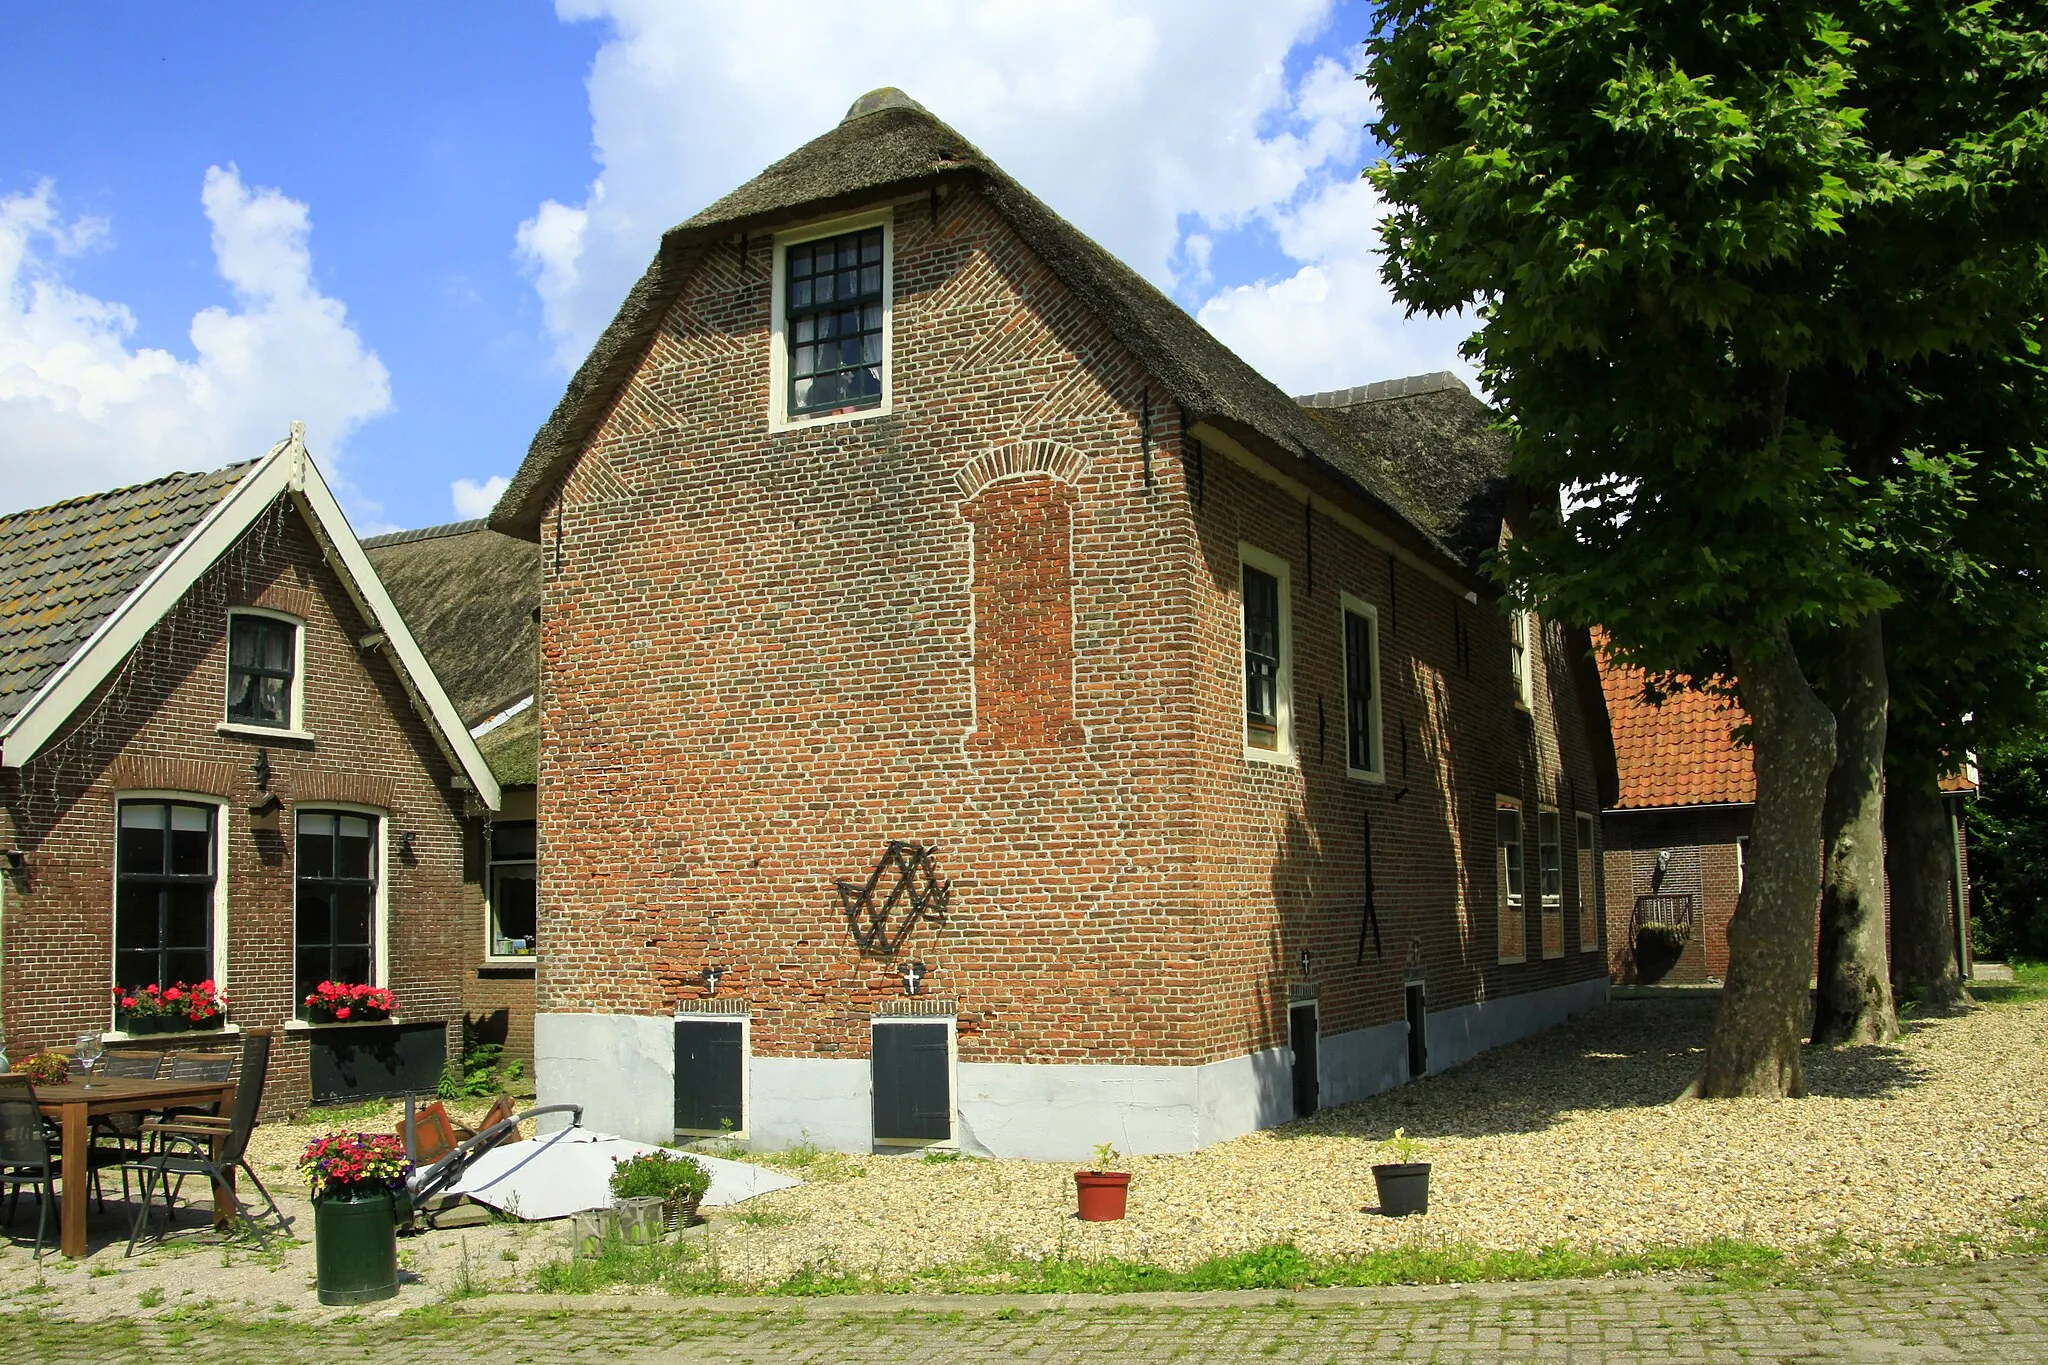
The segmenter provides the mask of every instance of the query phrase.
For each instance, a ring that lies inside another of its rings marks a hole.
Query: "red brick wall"
[[[1637,978],[1628,936],[1636,897],[1650,894],[1692,895],[1696,917],[1693,938],[1665,981],[1725,980],[1728,966],[1727,925],[1734,914],[1741,889],[1737,840],[1750,832],[1751,809],[1747,806],[1611,813],[1605,818],[1608,916],[1611,926],[1608,967],[1614,982],[1634,982]],[[1669,853],[1668,868],[1660,882],[1657,876],[1658,853]]]
[[[369,631],[296,510],[281,499],[146,638],[55,741],[21,770],[0,772],[0,801],[27,856],[27,868],[6,886],[1,989],[7,1051],[16,1056],[110,1026],[115,793],[146,788],[224,797],[228,825],[226,986],[236,1023],[279,1025],[293,1015],[293,811],[300,802],[346,800],[388,810],[389,981],[411,1021],[461,1019],[461,966],[474,954],[480,920],[463,880],[459,795],[449,790],[449,769],[382,653],[359,654],[353,642]],[[306,619],[304,719],[311,741],[220,735],[225,693],[227,609],[246,604],[269,606]],[[273,1057],[270,1108],[303,1108],[307,1093],[305,1033],[288,1031]],[[261,796],[251,768],[259,747],[268,749],[272,792],[284,802],[276,833],[253,829],[249,809]],[[414,833],[414,857],[400,856],[397,834]]]
[[[1411,935],[1424,940],[1434,1007],[1598,975],[1595,955],[1494,965],[1492,805],[1497,790],[1591,809],[1593,785],[1559,644],[1545,632],[1534,716],[1511,707],[1505,621],[1493,604],[1469,605],[1405,564],[1393,600],[1387,554],[1318,517],[1312,576],[1305,571],[1303,504],[1209,452],[1195,498],[1175,417],[1161,390],[977,198],[904,206],[895,220],[894,406],[890,415],[771,434],[767,427],[769,273],[764,254],[709,253],[544,522],[540,1010],[664,1013],[711,962],[729,968],[719,993],[749,999],[757,1054],[865,1056],[870,1014],[902,989],[889,962],[856,951],[833,884],[864,880],[890,838],[933,843],[953,889],[947,922],[918,927],[900,954],[927,963],[931,993],[958,1001],[962,1060],[1203,1062],[1282,1042],[1285,998],[1304,948],[1331,1033],[1400,1017],[1400,969]],[[1236,547],[1242,538],[1292,562],[1298,767],[1251,764],[1243,756]],[[1380,606],[1389,782],[1364,788],[1344,778],[1337,591],[1343,587]],[[1361,818],[1373,815],[1384,957],[1358,964]],[[1034,715],[1022,698],[1054,695],[1070,673],[1072,715]],[[1468,667],[1455,663],[1453,615],[1463,612],[1476,641]]]

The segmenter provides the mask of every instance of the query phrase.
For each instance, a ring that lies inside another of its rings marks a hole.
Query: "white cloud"
[[[491,476],[481,484],[466,478],[455,480],[451,485],[452,502],[458,519],[463,520],[481,519],[489,514],[510,483],[506,476]]]
[[[126,306],[90,296],[64,283],[63,260],[106,239],[106,223],[91,219],[64,222],[48,181],[25,193],[0,197],[0,473],[0,510],[18,509],[151,478],[175,469],[206,470],[260,455],[284,435],[293,418],[308,422],[309,443],[336,486],[348,490],[337,468],[347,438],[359,425],[391,407],[388,372],[349,324],[343,304],[321,293],[312,280],[309,209],[274,189],[247,189],[233,166],[208,168],[201,191],[218,271],[232,290],[234,306],[200,310],[190,323],[191,359],[131,343],[137,320]],[[355,512],[374,522],[375,506],[350,497]]]
[[[565,366],[579,362],[653,255],[660,233],[834,125],[854,98],[871,87],[898,85],[949,122],[1072,221],[1156,282],[1171,286],[1179,264],[1191,289],[1204,287],[1205,248],[1181,239],[1184,217],[1224,232],[1293,203],[1328,175],[1356,175],[1369,108],[1364,86],[1327,59],[1290,87],[1287,55],[1326,25],[1332,0],[1035,0],[1031,3],[958,4],[958,0],[873,0],[851,21],[797,0],[556,0],[562,18],[610,22],[588,84],[599,173],[579,205],[547,201],[517,232],[517,255],[534,280]]]
[[[1287,392],[1297,395],[1414,374],[1451,369],[1477,391],[1477,368],[1458,354],[1458,346],[1478,325],[1473,313],[1407,318],[1380,278],[1377,227],[1385,208],[1370,186],[1356,178],[1328,182],[1298,207],[1267,215],[1283,252],[1302,266],[1289,276],[1222,289],[1199,310],[1199,319],[1210,331]]]

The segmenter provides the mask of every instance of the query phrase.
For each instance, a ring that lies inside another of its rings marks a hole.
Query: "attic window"
[[[887,262],[884,228],[876,226],[788,246],[786,250],[785,322],[788,350],[788,412],[791,417],[843,413],[878,407],[882,403]]]

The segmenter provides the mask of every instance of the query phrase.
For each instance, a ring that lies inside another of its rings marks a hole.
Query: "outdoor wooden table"
[[[86,1255],[86,1204],[91,1188],[89,1157],[91,1118],[122,1113],[146,1113],[170,1107],[201,1107],[218,1104],[224,1112],[231,1103],[235,1087],[232,1081],[171,1079],[150,1080],[108,1077],[36,1087],[36,1096],[43,1115],[60,1120],[62,1128],[62,1171],[60,1247],[66,1257],[76,1259]],[[217,1186],[214,1197],[216,1224],[234,1206]]]

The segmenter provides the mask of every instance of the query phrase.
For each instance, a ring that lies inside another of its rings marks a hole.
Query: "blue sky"
[[[1349,80],[1369,18],[1364,4],[1276,0],[1250,12],[1223,0],[1038,0],[1028,6],[877,0],[888,21],[820,42],[844,7],[658,0],[175,7],[138,3],[13,7],[0,97],[0,511],[258,454],[298,415],[361,532],[447,521],[484,504],[491,479],[507,475],[666,227],[835,121],[853,97],[877,84],[900,84],[1163,287],[1291,392],[1454,366],[1458,323],[1404,323],[1377,285],[1370,197],[1355,179],[1366,159],[1364,86]]]

